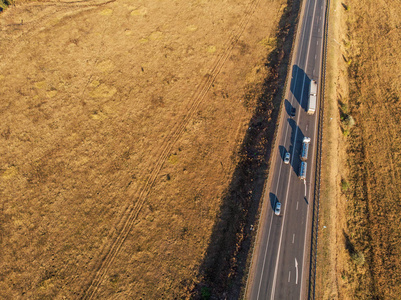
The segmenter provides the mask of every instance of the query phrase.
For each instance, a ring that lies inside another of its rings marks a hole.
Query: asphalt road
[[[303,5],[295,47],[290,84],[286,92],[285,108],[280,117],[281,123],[278,134],[278,147],[274,155],[270,172],[270,177],[266,192],[258,232],[246,294],[246,299],[305,299],[307,295],[309,268],[309,256],[311,223],[310,219],[313,207],[314,176],[316,149],[318,114],[308,115],[306,111],[310,81],[316,80],[319,88],[321,71],[324,22],[326,0],[306,0]],[[306,181],[298,179],[302,141],[305,136],[310,137],[311,141],[307,163]],[[278,217],[273,213],[276,200],[282,202],[281,213]],[[288,150],[291,154],[291,159],[288,165],[283,163],[284,155]],[[292,107],[296,108],[296,116],[291,118],[289,114]]]

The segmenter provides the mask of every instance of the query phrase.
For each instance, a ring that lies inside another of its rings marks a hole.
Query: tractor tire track
[[[161,151],[148,179],[139,194],[137,202],[127,208],[127,211],[122,218],[119,223],[122,227],[116,238],[112,241],[110,249],[102,252],[107,252],[101,260],[100,267],[93,272],[93,278],[90,284],[83,293],[82,299],[93,299],[104,279],[115,258],[118,254],[132,228],[134,223],[137,218],[146,199],[174,145],[182,135],[185,129],[205,98],[213,83],[230,55],[232,50],[237,43],[249,22],[250,18],[256,9],[260,0],[253,0],[248,4],[242,17],[237,30],[231,33],[230,37],[225,44],[224,50],[216,59],[208,75],[204,77],[196,92],[187,106],[187,112],[181,121],[177,122],[165,139],[160,147]]]

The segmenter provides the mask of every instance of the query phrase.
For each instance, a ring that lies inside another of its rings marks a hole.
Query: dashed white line
[[[295,234],[293,234],[292,244],[294,244],[295,236]]]
[[[301,300],[302,298],[304,288],[302,284],[303,282],[303,278],[302,273],[305,268],[305,258],[306,250],[307,242],[306,244],[307,236],[307,230],[305,230],[304,243],[304,250],[303,254],[304,256],[302,260],[301,269],[300,288],[301,288],[300,295],[299,299]],[[306,224],[308,224],[309,213],[309,209],[307,209],[306,218]],[[315,147],[312,147],[312,157],[314,157]],[[315,125],[316,123],[318,114],[315,114]],[[316,141],[317,131],[315,131],[314,138]],[[308,199],[310,199],[311,188],[310,190],[309,188],[309,194]],[[322,60],[322,55],[320,58],[320,65]],[[313,168],[313,161],[312,159],[311,167]]]
[[[262,281],[264,270],[266,259],[268,247],[266,245],[265,251],[263,263],[261,277],[259,284],[257,296],[257,299],[259,299],[260,292]],[[270,224],[269,231],[268,235],[267,244],[269,244],[270,234],[271,229],[272,225],[272,222],[273,218],[270,218]]]
[[[277,279],[278,265],[279,260],[283,233],[282,226],[281,226],[280,231],[280,237],[277,251],[277,255],[275,265],[273,279],[272,290],[270,295],[270,299],[274,299]],[[313,21],[312,21],[312,25],[310,30],[308,42],[307,52],[308,54],[310,49],[312,36]],[[289,173],[288,177],[287,190],[285,198],[285,202],[287,202],[289,192],[289,188],[291,179],[291,173]],[[305,84],[305,80],[307,76],[305,73],[304,76],[302,85],[301,96],[303,93]],[[317,2],[315,2],[312,16],[312,20],[313,20],[315,16],[317,4]],[[296,144],[298,129],[298,125],[295,130],[294,144]],[[305,63],[305,67],[306,66],[308,65],[309,55],[307,55]],[[284,214],[283,220],[281,225],[282,225],[285,223],[286,214]],[[295,148],[294,146],[292,153],[292,157],[294,157]],[[302,96],[299,101],[301,106],[302,106]],[[287,207],[288,206],[284,206],[284,212]],[[299,119],[299,115],[298,114],[297,122],[297,124]]]
[[[278,252],[278,254],[276,260],[275,270],[273,280],[273,285],[272,289],[271,298],[274,297],[274,293],[276,285],[277,271],[277,267],[280,254],[281,241],[282,237],[282,229],[281,231]],[[295,260],[295,265],[297,273],[296,274],[296,284],[298,284],[298,263],[296,259]],[[260,286],[261,281],[259,284],[259,288],[257,298],[259,298]],[[290,280],[291,272],[289,272],[288,282],[290,282]],[[287,194],[285,198],[286,201],[288,197],[288,186],[287,189]],[[298,210],[299,201],[297,201],[297,205],[296,209]],[[293,244],[295,239],[295,234],[293,234]],[[315,14],[316,6],[315,6],[313,14]],[[310,41],[309,40],[308,50],[310,45]],[[291,176],[287,176],[290,177],[287,179],[291,180]],[[298,127],[296,130],[295,137],[297,132]],[[262,268],[262,273],[263,273],[264,268]],[[302,102],[302,98],[301,97],[300,102]],[[262,278],[264,276],[263,275],[260,277]],[[315,58],[316,60],[316,56],[315,54]],[[281,166],[280,164],[280,168],[281,170]],[[265,254],[265,258],[266,260],[266,256]],[[301,276],[301,280],[302,282],[302,278]],[[293,160],[293,156],[292,159],[290,160]],[[321,21],[321,16],[320,19]],[[317,44],[318,46],[318,41]],[[287,129],[288,131],[288,126]],[[287,139],[287,134],[286,137]],[[280,178],[280,173],[279,176]],[[283,222],[284,224],[284,219]]]

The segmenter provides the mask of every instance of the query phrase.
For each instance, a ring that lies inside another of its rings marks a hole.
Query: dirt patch
[[[400,260],[401,248],[397,242],[400,238],[400,208],[398,204],[400,200],[400,165],[397,163],[401,145],[398,138],[400,131],[398,126],[400,111],[399,61],[400,57],[399,6],[391,2],[350,1],[345,3],[334,1],[334,7],[340,20],[331,44],[341,51],[332,61],[337,61],[339,66],[335,81],[338,118],[337,122],[341,138],[338,144],[338,156],[341,167],[338,173],[336,189],[331,185],[329,194],[337,198],[336,204],[326,210],[335,213],[336,225],[331,217],[326,219],[331,226],[330,240],[336,240],[336,245],[332,242],[327,242],[322,246],[321,275],[325,276],[320,282],[320,296],[324,299],[395,299],[400,292]],[[324,258],[330,259],[331,270],[335,270],[336,286],[328,283],[335,277],[333,272],[325,272]],[[320,229],[324,238],[326,229]]]
[[[250,125],[256,131],[262,120],[253,117],[266,78],[274,78],[276,70],[266,63],[266,58],[274,48],[269,41],[276,36],[277,25],[288,4],[284,1],[273,1],[266,6],[257,1],[237,2],[196,1],[130,2],[90,2],[33,3],[10,8],[0,15],[2,33],[0,65],[2,86],[0,90],[1,138],[0,155],[1,225],[0,296],[5,299],[26,298],[77,298],[93,296],[102,299],[111,297],[143,299],[178,298],[189,297],[194,286],[200,281],[199,270],[211,241],[213,229],[237,165],[244,153],[239,151]],[[266,98],[266,108],[272,107],[271,98]],[[257,152],[245,154],[251,158]]]

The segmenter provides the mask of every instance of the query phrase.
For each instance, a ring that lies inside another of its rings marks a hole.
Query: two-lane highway
[[[310,218],[313,203],[314,177],[319,100],[316,113],[310,116],[306,113],[310,80],[315,79],[319,86],[321,73],[323,35],[326,0],[306,0],[301,13],[300,24],[295,42],[295,49],[292,60],[292,76],[289,87],[286,92],[285,108],[280,118],[280,125],[278,135],[278,147],[272,161],[269,182],[266,191],[250,273],[248,281],[246,299],[303,299],[308,295],[306,286],[309,273],[308,249],[309,245]],[[300,153],[303,137],[310,137],[311,141],[307,163],[307,169],[306,180],[299,180]],[[280,216],[274,215],[274,206],[277,201],[282,203]],[[285,164],[283,160],[286,152],[291,154],[290,164]],[[291,108],[296,108],[296,116],[290,117]]]

